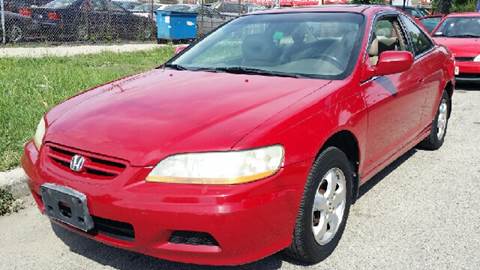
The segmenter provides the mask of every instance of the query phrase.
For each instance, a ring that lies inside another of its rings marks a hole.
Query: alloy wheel
[[[346,202],[347,187],[346,186],[346,179],[343,171],[338,168],[332,168],[322,178],[316,190],[312,212],[312,229],[315,239],[319,245],[324,245],[329,243],[333,239],[341,224],[343,219]]]
[[[448,106],[447,101],[446,99],[442,99],[442,101],[440,104],[439,109],[439,113],[437,123],[437,138],[440,140],[444,137],[446,129],[448,118]]]
[[[23,38],[23,31],[20,26],[16,25],[14,25],[11,27],[9,39],[10,41],[15,43],[21,41]]]

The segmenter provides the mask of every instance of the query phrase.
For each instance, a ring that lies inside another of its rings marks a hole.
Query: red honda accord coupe
[[[476,82],[480,82],[480,13],[475,13],[463,13],[451,14],[445,17],[432,32],[434,40],[439,44],[446,46],[451,51],[455,57],[456,62],[455,73],[457,81]]]
[[[350,207],[358,196],[359,187],[408,150],[418,145],[428,149],[438,149],[444,142],[454,88],[454,60],[446,48],[435,44],[423,30],[402,13],[386,6],[345,6],[323,8],[274,10],[238,17],[184,50],[157,69],[99,86],[67,100],[49,111],[40,121],[33,140],[26,144],[22,164],[30,179],[29,185],[40,210],[54,222],[85,236],[110,245],[178,262],[215,265],[236,265],[251,262],[285,249],[293,257],[306,263],[317,263],[331,254],[339,242],[346,225]]]

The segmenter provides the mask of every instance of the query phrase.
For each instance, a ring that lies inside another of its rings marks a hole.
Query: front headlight
[[[480,55],[479,55],[474,58],[474,62],[480,62]]]
[[[243,151],[215,152],[202,153],[180,154],[168,157],[155,166],[145,180],[149,182],[177,183],[192,184],[237,184],[251,182],[273,175],[281,168],[284,158],[284,150],[282,146],[277,145],[267,147]]]
[[[39,150],[42,144],[45,133],[46,128],[46,124],[43,115],[37,126],[35,134],[33,138],[34,143],[38,150]]]

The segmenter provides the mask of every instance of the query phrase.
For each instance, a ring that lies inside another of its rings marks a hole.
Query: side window
[[[411,15],[415,17],[421,17],[422,16],[417,10],[413,9],[411,11]]]
[[[106,8],[103,1],[101,0],[93,0],[91,1],[92,5],[92,10],[95,11],[106,11]]]
[[[416,55],[422,54],[423,53],[429,50],[433,47],[433,45],[430,39],[421,31],[419,27],[414,24],[411,20],[403,16],[402,15],[402,20],[404,23],[406,31],[410,37],[411,42],[413,47],[413,51],[412,52]]]
[[[378,58],[382,52],[387,51],[401,51],[408,50],[406,39],[399,22],[397,16],[390,16],[386,17],[383,17],[377,20],[374,25],[368,50],[371,65],[376,65],[378,61]]]
[[[121,6],[114,2],[109,2],[109,9],[110,11],[119,12],[125,12],[125,9],[121,7]]]

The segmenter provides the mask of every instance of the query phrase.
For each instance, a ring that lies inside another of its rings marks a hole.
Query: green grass
[[[48,57],[35,59],[29,58],[0,58],[0,172],[18,166],[24,143],[32,137],[40,117],[49,109],[63,100],[81,91],[106,82],[128,75],[148,70],[161,64],[173,54],[172,46],[159,49],[141,52],[125,53],[107,53],[70,57]]]

